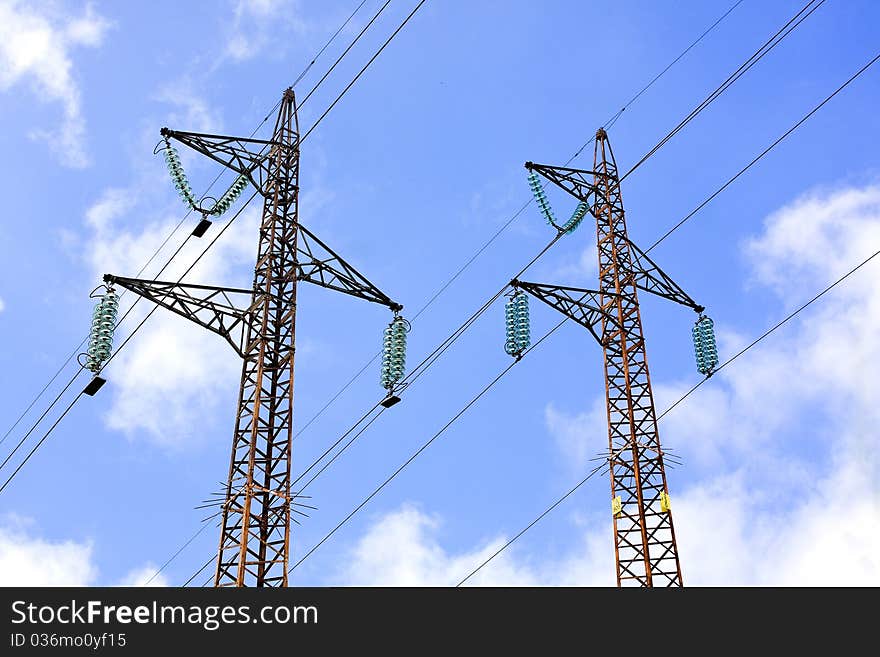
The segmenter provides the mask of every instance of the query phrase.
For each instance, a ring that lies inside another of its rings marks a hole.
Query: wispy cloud
[[[32,132],[32,136],[46,141],[65,165],[80,168],[88,165],[89,159],[85,145],[86,122],[83,115],[81,93],[75,78],[71,51],[77,47],[98,47],[111,23],[96,12],[92,5],[87,5],[82,15],[63,14],[53,5],[37,5],[10,0],[1,0],[0,5],[0,91],[7,91],[19,84],[27,84],[38,98],[60,103],[63,109],[63,120],[57,130],[38,129]]]
[[[263,53],[267,48],[279,35],[279,29],[301,35],[308,31],[309,26],[301,17],[302,13],[297,0],[237,0],[234,6],[232,31],[227,42],[226,55],[232,59],[241,61],[251,59]]]

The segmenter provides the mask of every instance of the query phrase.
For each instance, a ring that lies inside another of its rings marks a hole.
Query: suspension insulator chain
[[[402,379],[405,372],[406,352],[406,337],[411,327],[408,321],[397,314],[384,332],[381,372],[381,386],[388,390],[393,390],[396,384]]]
[[[579,202],[569,220],[561,226],[557,224],[555,217],[537,173],[533,171],[528,174],[529,185],[536,201],[543,215],[549,224],[555,228],[561,233],[572,233],[580,224],[586,215],[589,208],[588,204],[583,201]]]
[[[558,228],[553,212],[539,178],[536,172],[533,171],[528,174],[528,182],[534,197],[542,213],[547,221],[550,225]]]
[[[242,193],[247,186],[249,181],[246,176],[240,175],[220,198],[210,211],[209,214],[213,216],[219,216],[226,212]]]
[[[707,376],[711,376],[719,362],[716,343],[713,320],[707,316],[700,315],[692,330],[692,334],[694,346],[697,368],[700,373]]]
[[[193,195],[192,190],[183,168],[177,151],[171,144],[168,137],[164,137],[165,148],[163,150],[163,155],[172,180],[181,198],[191,209],[196,210],[197,206]]]
[[[571,217],[560,229],[563,232],[569,234],[575,231],[585,217],[589,207],[587,203],[581,200],[576,207]]]
[[[113,288],[107,288],[100,298],[94,309],[86,358],[85,367],[94,373],[98,373],[105,362],[109,359],[112,352],[112,343],[118,310],[119,300]]]
[[[530,345],[530,323],[528,294],[520,290],[516,290],[505,305],[506,335],[505,350],[508,355],[518,358]]]
[[[163,151],[166,164],[175,187],[182,200],[193,210],[214,216],[220,216],[231,207],[247,186],[249,181],[245,175],[239,175],[229,187],[214,204],[210,210],[203,210],[195,199],[192,189],[182,165],[177,151],[167,136],[163,138],[165,145]]]

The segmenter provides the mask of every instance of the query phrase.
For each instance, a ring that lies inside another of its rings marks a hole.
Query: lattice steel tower
[[[587,208],[596,221],[599,270],[599,290],[593,290],[513,281],[513,286],[538,298],[589,329],[603,347],[609,439],[608,463],[610,472],[617,583],[647,586],[682,586],[682,578],[666,479],[648,366],[638,298],[638,289],[678,302],[701,314],[704,308],[698,305],[628,238],[617,168],[607,134],[601,128],[596,134],[593,171],[526,163],[526,167],[579,199],[582,218]],[[549,220],[553,218],[535,176],[532,185]],[[571,232],[579,222],[577,209],[572,221],[556,228],[561,232]]]
[[[243,359],[240,390],[227,483],[222,508],[222,525],[215,576],[215,586],[287,586],[290,545],[291,510],[297,493],[291,490],[291,453],[293,410],[295,331],[298,281],[307,281],[389,307],[396,315],[402,307],[390,299],[299,222],[298,192],[299,188],[300,138],[294,93],[288,88],[283,95],[272,138],[265,140],[162,130],[165,139],[174,139],[228,167],[256,188],[264,199],[253,282],[251,289],[219,287],[105,276],[105,281],[128,289],[224,337]],[[193,234],[200,237],[206,231],[210,209],[200,209],[204,218]]]

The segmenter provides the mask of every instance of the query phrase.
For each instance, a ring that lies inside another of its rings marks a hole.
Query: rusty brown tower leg
[[[663,586],[679,586],[683,585],[671,511],[663,509],[662,497],[668,494],[646,354],[636,286],[631,272],[635,270],[626,228],[624,211],[615,160],[605,130],[597,131],[594,155],[594,183],[602,198],[596,208],[601,309],[618,321],[612,322],[602,318],[610,456],[611,498],[620,497],[620,509],[614,516],[614,541],[618,585]]]
[[[267,159],[267,178],[254,279],[254,301],[245,344],[239,403],[235,427],[214,586],[286,586],[290,543],[290,489],[296,299],[296,260],[298,216],[299,131],[293,91],[289,89],[283,98],[272,139],[274,143]]]

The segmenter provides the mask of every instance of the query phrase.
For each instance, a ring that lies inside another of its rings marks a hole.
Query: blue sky
[[[0,428],[4,432],[89,329],[92,290],[104,272],[133,276],[184,213],[154,147],[162,127],[248,135],[357,3],[280,0],[128,3],[0,3],[0,145],[7,153],[0,227]],[[430,0],[302,146],[300,219],[412,314],[528,199],[524,160],[562,164],[624,103],[730,6],[731,2],[479,2]],[[880,584],[876,439],[878,346],[873,334],[880,311],[873,264],[690,397],[661,423],[661,440],[685,461],[668,474],[686,584]],[[96,398],[82,399],[0,498],[0,583],[140,584],[194,532],[207,512],[193,509],[225,480],[238,382],[239,362],[222,341],[174,316],[157,313],[105,371],[110,382]],[[292,584],[454,584],[585,474],[606,444],[601,353],[586,330],[567,325],[535,351],[294,573]],[[880,246],[878,71],[871,69],[651,254],[715,318],[722,360]],[[876,54],[880,6],[869,0],[830,0],[623,184],[630,238],[646,247]],[[314,514],[293,530],[294,559],[310,548],[509,362],[503,350],[503,308],[497,304],[311,487]],[[744,2],[619,118],[609,135],[619,164],[627,169],[801,7],[801,1]],[[607,478],[596,478],[473,580],[485,584],[614,584]],[[300,288],[295,423],[304,424],[378,349],[387,310],[305,284]],[[409,362],[416,363],[548,242],[552,235],[533,205],[413,324]],[[661,409],[697,381],[689,335],[693,317],[688,310],[646,297],[642,305],[655,396]],[[381,396],[375,366],[346,391],[294,444],[296,475]],[[256,244],[255,213],[248,210],[187,280],[247,286]],[[416,3],[393,0],[376,24],[301,110],[300,125],[308,128]],[[587,224],[555,246],[524,279],[595,286],[595,234]],[[209,526],[155,582],[180,585],[216,550],[217,530]],[[302,98],[381,3],[370,0],[296,88]],[[214,164],[185,154],[185,165],[198,192],[218,173]],[[549,308],[532,306],[533,335],[559,321]],[[183,251],[169,272],[177,274],[196,257],[205,240]],[[156,259],[163,263],[185,234],[183,230]],[[560,216],[572,205],[568,198],[551,196]],[[0,447],[5,455],[23,434],[17,429]],[[591,167],[589,148],[574,164]]]

